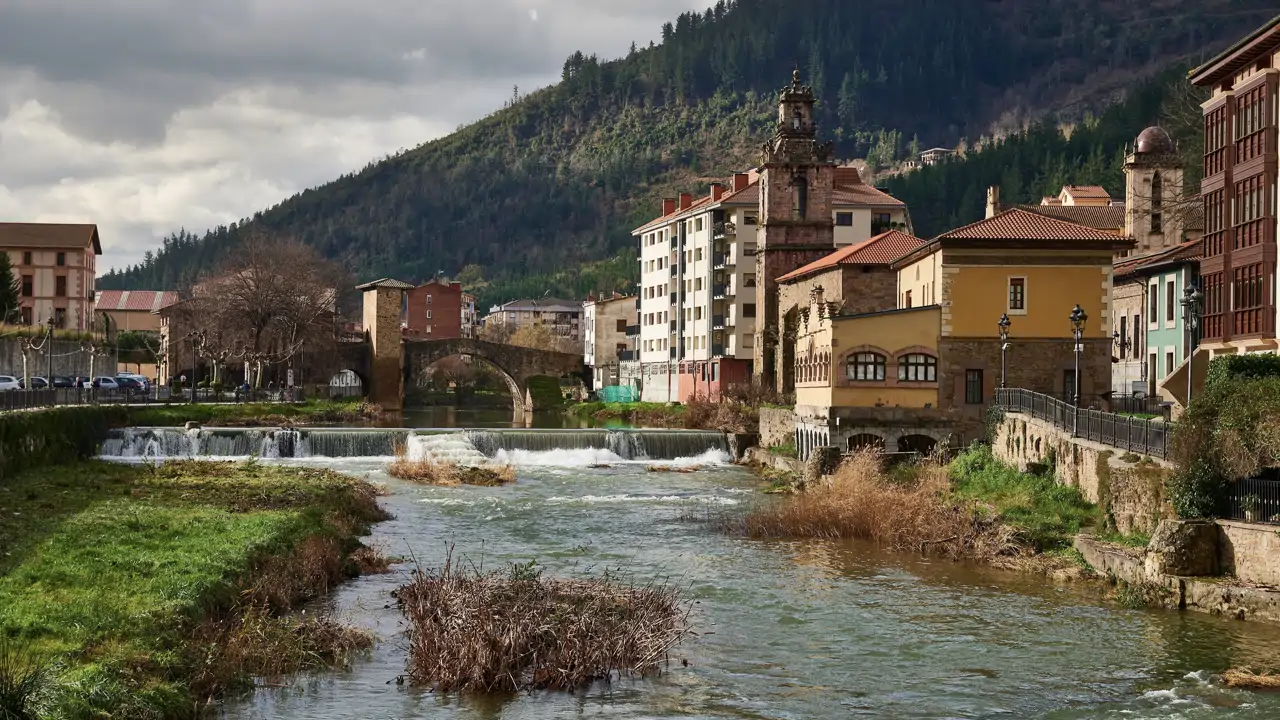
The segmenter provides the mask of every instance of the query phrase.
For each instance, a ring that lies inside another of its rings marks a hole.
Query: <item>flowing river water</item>
[[[448,549],[488,568],[537,560],[548,574],[568,575],[619,571],[641,583],[664,578],[685,588],[698,634],[679,646],[665,675],[598,685],[576,694],[548,693],[494,697],[439,695],[395,682],[405,669],[404,624],[389,593],[406,581],[413,564],[347,583],[320,604],[352,623],[373,630],[381,642],[349,670],[264,683],[253,696],[227,702],[222,717],[297,720],[442,718],[527,720],[571,717],[832,719],[854,717],[924,718],[1280,718],[1280,696],[1229,690],[1217,685],[1212,675],[1232,666],[1273,667],[1280,663],[1280,629],[1190,613],[1127,610],[1105,603],[1091,585],[1056,585],[1041,577],[892,553],[856,542],[761,542],[720,535],[687,518],[707,508],[735,511],[758,499],[759,481],[725,461],[723,438],[713,433],[495,430],[445,433],[417,431],[184,431],[135,429],[123,432],[104,446],[104,455],[124,459],[162,455],[261,455],[271,462],[327,467],[385,484],[391,493],[381,500],[396,518],[378,525],[367,542],[427,566],[440,565]],[[414,454],[504,460],[518,465],[518,483],[500,488],[415,486],[386,476],[384,449],[404,441]],[[701,467],[689,474],[647,472],[651,458]]]

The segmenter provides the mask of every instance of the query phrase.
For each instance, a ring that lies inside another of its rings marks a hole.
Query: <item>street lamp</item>
[[[998,319],[999,334],[1001,342],[1001,378],[1000,385],[1001,389],[1006,389],[1006,371],[1007,367],[1006,360],[1006,354],[1008,346],[1008,333],[1011,322],[1006,312]]]
[[[1077,304],[1073,309],[1069,318],[1073,328],[1075,361],[1074,394],[1074,402],[1075,410],[1073,422],[1073,434],[1078,434],[1078,413],[1080,402],[1081,379],[1080,370],[1081,355],[1083,351],[1082,338],[1084,328],[1088,318],[1084,310]]]
[[[1124,374],[1124,395],[1129,395],[1129,383],[1127,375],[1128,371],[1128,363],[1126,359],[1130,350],[1133,346],[1132,340],[1127,337],[1122,337],[1119,331],[1113,331],[1112,338],[1122,365]]]
[[[1184,290],[1184,295],[1180,302],[1183,308],[1184,330],[1187,336],[1187,384],[1186,407],[1189,407],[1192,398],[1193,378],[1193,358],[1197,343],[1197,335],[1201,301],[1203,296],[1194,285],[1189,284]]]

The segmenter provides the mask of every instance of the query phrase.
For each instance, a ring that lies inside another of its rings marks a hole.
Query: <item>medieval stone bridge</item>
[[[414,286],[396,280],[384,278],[358,287],[364,297],[364,341],[339,343],[338,358],[340,368],[353,370],[361,379],[368,398],[391,411],[403,408],[405,384],[414,382],[433,364],[448,357],[461,356],[481,360],[495,369],[507,381],[516,411],[535,410],[535,400],[529,391],[529,379],[538,376],[562,377],[573,376],[586,377],[583,356],[576,354],[546,351],[467,338],[405,341],[401,335],[401,318],[405,292]]]

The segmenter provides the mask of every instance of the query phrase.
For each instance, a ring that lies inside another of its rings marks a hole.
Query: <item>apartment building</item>
[[[465,313],[461,284],[433,277],[433,279],[405,292],[405,323],[404,334],[407,338],[420,339],[451,339],[464,337]]]
[[[480,325],[480,319],[478,313],[476,297],[474,295],[464,292],[461,296],[461,312],[462,318],[461,329],[462,337],[467,338],[477,338]]]
[[[97,226],[92,224],[0,223],[0,249],[8,253],[14,276],[21,286],[19,311],[22,324],[42,324],[52,320],[55,327],[81,331],[92,331],[94,321],[96,258],[102,251]]]
[[[895,229],[911,230],[906,204],[863,182],[855,167],[838,167],[830,158],[830,146],[818,143],[812,117],[815,99],[811,88],[800,83],[798,72],[780,94],[778,124],[759,169],[734,175],[727,183],[711,183],[707,194],[696,198],[688,192],[663,200],[660,217],[632,231],[640,244],[639,381],[642,399],[655,402],[686,401],[695,394],[715,398],[723,387],[747,380],[754,373],[772,384],[777,306],[777,278],[838,249]]]
[[[582,319],[583,307],[581,301],[568,300],[552,298],[522,299],[491,307],[490,312],[482,321],[485,327],[513,333],[521,328],[536,325],[546,326],[556,337],[569,343],[581,343],[583,338],[582,327]]]
[[[1280,17],[1277,17],[1190,73],[1191,84],[1211,91],[1211,97],[1202,105],[1204,121],[1204,177],[1200,188],[1204,217],[1203,256],[1200,262],[1201,288],[1203,295],[1200,348],[1193,354],[1197,384],[1202,381],[1207,361],[1213,355],[1277,351],[1276,269],[1277,255],[1277,100],[1280,96]],[[1173,380],[1166,379],[1165,386],[1181,400],[1179,385],[1185,385],[1184,362]]]
[[[583,305],[584,349],[584,363],[593,370],[593,390],[620,384],[621,374],[620,362],[630,361],[629,332],[635,319],[636,307],[636,297],[615,294],[611,297],[589,298]]]

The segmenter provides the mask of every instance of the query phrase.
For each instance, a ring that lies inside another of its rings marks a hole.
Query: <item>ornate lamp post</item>
[[[1078,413],[1080,402],[1081,379],[1080,368],[1081,356],[1083,351],[1082,336],[1088,317],[1084,310],[1077,304],[1073,309],[1070,315],[1070,321],[1073,328],[1075,363],[1074,386],[1074,396],[1073,403],[1075,407],[1073,422],[1073,435],[1078,433]]]
[[[998,321],[999,334],[1001,342],[1001,376],[1000,385],[1001,389],[1006,389],[1006,355],[1008,347],[1008,334],[1011,323],[1007,313],[1001,315]]]
[[[1193,379],[1193,362],[1194,352],[1198,343],[1197,336],[1201,302],[1203,297],[1199,290],[1189,283],[1184,290],[1184,295],[1180,302],[1183,310],[1184,331],[1187,335],[1187,387],[1186,404],[1188,408],[1192,399]]]

